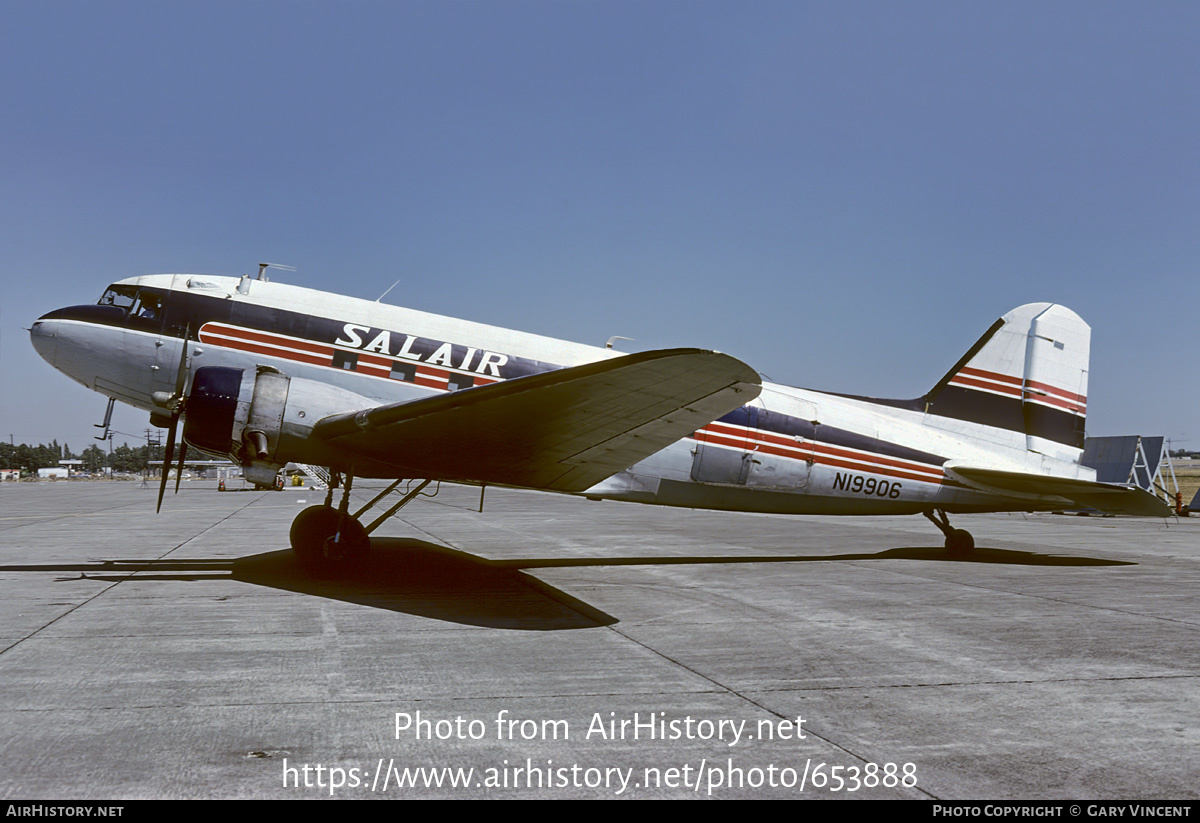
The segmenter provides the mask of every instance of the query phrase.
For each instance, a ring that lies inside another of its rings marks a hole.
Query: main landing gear
[[[363,561],[370,548],[369,534],[423,491],[431,481],[424,480],[408,493],[396,504],[367,526],[363,526],[359,519],[369,509],[397,488],[403,480],[397,480],[355,513],[349,514],[349,498],[354,476],[347,473],[340,504],[336,510],[332,505],[335,491],[341,484],[342,473],[333,472],[324,504],[305,508],[294,520],[289,533],[292,550],[301,564],[309,568],[321,568],[350,565]]]
[[[964,556],[970,554],[974,547],[974,538],[968,531],[961,529],[956,529],[951,526],[945,511],[941,509],[931,511],[924,511],[923,514],[941,530],[945,536],[945,548],[950,556]]]

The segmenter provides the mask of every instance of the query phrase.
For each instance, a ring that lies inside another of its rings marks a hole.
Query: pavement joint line
[[[1035,680],[1028,679],[963,681],[936,683],[883,683],[857,686],[783,687],[763,687],[762,692],[805,692],[862,691],[883,689],[960,687],[1006,685],[1032,685],[1056,683],[1096,683],[1134,681],[1180,680],[1200,678],[1200,674],[1163,674],[1161,675],[1143,675],[1113,676],[1090,678],[1050,678]]]
[[[35,636],[77,610],[87,605],[122,583],[134,578],[139,572],[130,572],[125,577],[106,586],[96,593],[58,615],[46,623],[11,644],[0,650],[0,657],[14,648]],[[175,551],[191,542],[250,506],[256,501],[251,500],[241,507],[228,513],[223,517],[167,551],[153,560],[162,560]]]
[[[272,706],[296,706],[303,705],[324,706],[332,704],[349,706],[354,705],[395,705],[397,698],[390,696],[386,698],[362,698],[212,703],[171,703],[103,706],[53,707],[31,707],[0,709],[0,715],[9,714],[72,711],[90,712],[97,711],[121,711],[125,710],[150,711],[171,708],[207,710],[217,708],[230,708]],[[425,698],[407,700],[411,704],[505,700],[510,701],[610,697],[622,698],[658,695],[662,692],[621,693],[552,694],[548,695],[484,695],[472,697]],[[706,690],[675,692],[679,694],[723,694],[728,692],[704,689]]]
[[[953,582],[959,586],[1012,595],[1018,597],[1034,599],[1089,609],[1112,612],[1133,617],[1144,618],[1186,626],[1200,626],[1200,624],[1190,621],[1141,613],[1114,607],[1082,603],[1073,600],[1051,597],[1046,595],[1015,592],[1005,588],[960,581],[949,581],[939,578],[897,569],[878,569],[885,573],[905,576],[933,582],[948,583]],[[851,560],[846,562],[857,566],[865,561]]]
[[[0,714],[75,711],[143,711],[170,708],[195,709],[231,708],[282,705],[393,705],[397,698],[390,696],[385,698],[360,698],[309,700],[226,702],[216,703],[175,703],[141,704],[128,706],[30,707],[11,708],[0,710]],[[1039,680],[973,681],[930,684],[886,684],[840,687],[762,688],[762,693],[861,691],[906,688],[937,688],[967,686],[1013,685],[1030,685],[1061,682],[1098,682],[1190,678],[1196,675],[1167,675],[1160,677],[1119,677],[1082,680],[1070,678]],[[482,695],[457,697],[409,699],[412,704],[469,702],[501,700],[509,701],[616,697],[624,699],[662,695],[660,691],[648,692],[594,692],[574,694],[520,695]],[[676,695],[720,695],[731,694],[781,719],[788,718],[735,691],[722,687],[717,689],[693,689],[672,691]],[[809,728],[805,729],[824,742],[865,762],[870,762]]]

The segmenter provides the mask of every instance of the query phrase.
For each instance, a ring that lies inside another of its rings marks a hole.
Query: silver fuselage
[[[88,388],[149,412],[156,411],[154,394],[173,392],[186,335],[189,372],[207,365],[251,370],[267,365],[292,376],[325,383],[382,405],[419,399],[439,393],[619,356],[615,351],[268,281],[192,275],[152,275],[124,280],[110,288],[132,296],[130,304],[76,306],[49,313],[33,324],[32,343],[48,363]],[[896,514],[942,509],[961,512],[1048,508],[1054,501],[989,494],[955,481],[948,471],[954,463],[1089,478],[1090,470],[1029,451],[1024,434],[929,413],[909,401],[878,401],[765,383],[760,398],[587,490],[586,496],[690,507],[779,513]]]

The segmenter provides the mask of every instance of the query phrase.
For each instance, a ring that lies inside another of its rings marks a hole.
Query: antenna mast
[[[288,265],[269,263],[258,263],[259,269],[257,280],[263,281],[265,282],[270,280],[265,275],[265,270],[268,268],[273,268],[292,272],[296,271],[296,268]]]

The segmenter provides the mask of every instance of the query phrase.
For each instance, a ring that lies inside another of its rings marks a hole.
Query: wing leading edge
[[[756,398],[761,391],[761,379],[748,365],[728,355],[696,349],[673,349],[638,353],[409,402],[331,416],[319,421],[311,434],[336,449],[394,466],[399,476],[480,482],[568,492],[581,492]]]

